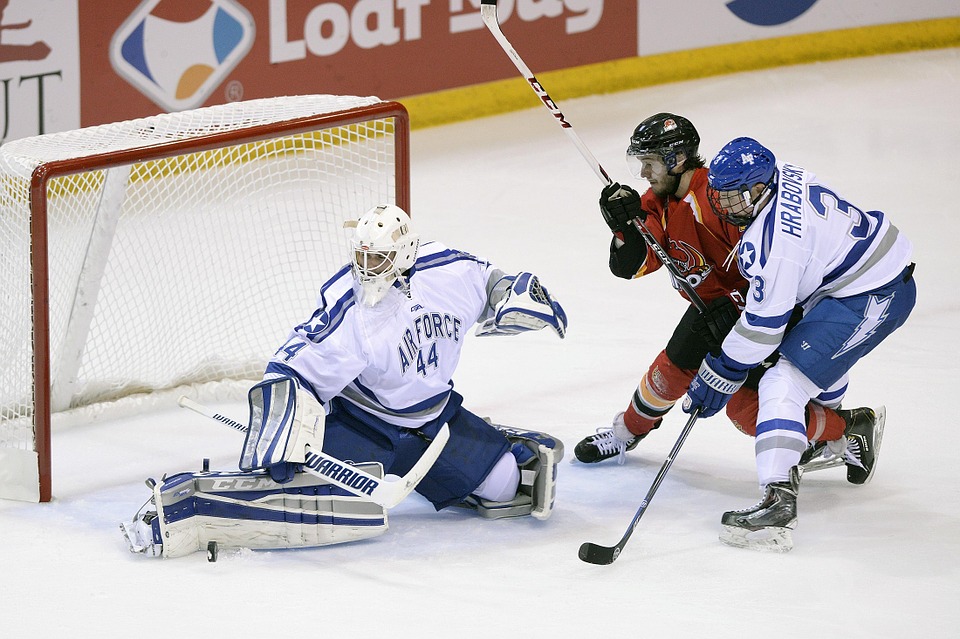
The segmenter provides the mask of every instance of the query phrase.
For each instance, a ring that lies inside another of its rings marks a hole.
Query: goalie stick
[[[583,543],[579,549],[579,558],[585,562],[600,565],[607,565],[613,563],[618,557],[637,526],[639,522],[690,432],[700,413],[701,408],[697,407],[693,412],[687,422],[636,513],[626,531],[618,543],[611,547],[603,546],[589,542]]]
[[[304,470],[329,482],[353,494],[386,508],[391,508],[397,505],[411,493],[431,468],[449,439],[449,426],[444,424],[421,457],[408,473],[395,480],[382,479],[374,476],[354,466],[320,451],[307,447],[303,466]],[[249,430],[247,426],[192,400],[182,395],[179,399],[179,405],[245,433]]]
[[[497,0],[481,0],[481,16],[485,25],[543,103],[560,125],[598,177],[607,186],[614,183],[607,173],[567,120],[556,104],[533,74],[507,39],[500,28],[497,12]],[[634,218],[632,222],[646,243],[667,269],[677,284],[684,292],[693,305],[702,313],[706,313],[706,306],[691,284],[682,274],[678,266],[657,241],[639,218]],[[721,342],[724,336],[713,334]],[[717,333],[711,326],[711,332]]]

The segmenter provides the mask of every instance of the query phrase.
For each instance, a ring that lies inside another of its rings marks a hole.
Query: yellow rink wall
[[[855,28],[743,42],[641,57],[634,57],[543,73],[530,69],[556,101],[590,95],[623,91],[661,84],[666,76],[676,82],[725,74],[822,61],[960,46],[960,18],[938,19]],[[399,99],[409,110],[412,129],[428,127],[539,106],[538,98],[518,72],[516,78]],[[521,58],[525,53],[518,48]]]

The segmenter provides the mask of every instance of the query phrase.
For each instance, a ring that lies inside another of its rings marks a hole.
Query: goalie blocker
[[[181,557],[206,548],[214,540],[219,546],[270,549],[312,547],[354,541],[380,535],[388,529],[387,514],[383,507],[358,497],[311,474],[298,472],[289,482],[281,484],[273,480],[266,471],[242,472],[187,472],[174,475],[159,483],[148,479],[154,494],[131,520],[120,525],[131,551],[157,557]],[[382,466],[376,462],[356,466],[373,476],[382,477]]]

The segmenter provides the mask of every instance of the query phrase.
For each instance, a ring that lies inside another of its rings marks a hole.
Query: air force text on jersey
[[[450,339],[459,344],[461,338],[463,319],[449,313],[429,312],[421,314],[414,319],[414,329],[405,329],[401,343],[397,345],[397,351],[401,373],[404,374],[415,361],[418,374],[425,375],[428,367],[437,367],[438,362],[437,341],[443,339]],[[426,340],[430,342],[429,351],[425,358],[423,352]],[[417,310],[416,306],[411,310]]]

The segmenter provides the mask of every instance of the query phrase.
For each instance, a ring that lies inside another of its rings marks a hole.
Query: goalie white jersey
[[[755,364],[763,360],[778,347],[793,309],[798,303],[807,312],[825,297],[843,298],[873,290],[891,282],[910,262],[913,247],[882,211],[863,211],[817,180],[815,175],[798,166],[784,163],[778,165],[780,175],[776,197],[757,216],[744,233],[738,248],[738,266],[750,284],[745,311],[722,345],[725,354],[743,364]]]
[[[445,405],[467,333],[474,324],[490,317],[489,291],[504,274],[489,263],[436,242],[423,243],[409,276],[396,281],[381,301],[371,307],[359,303],[359,287],[348,264],[322,286],[316,308],[309,320],[297,326],[267,366],[267,375],[275,373],[297,377],[302,387],[310,390],[325,404],[337,395],[393,425],[416,428],[437,417]]]

